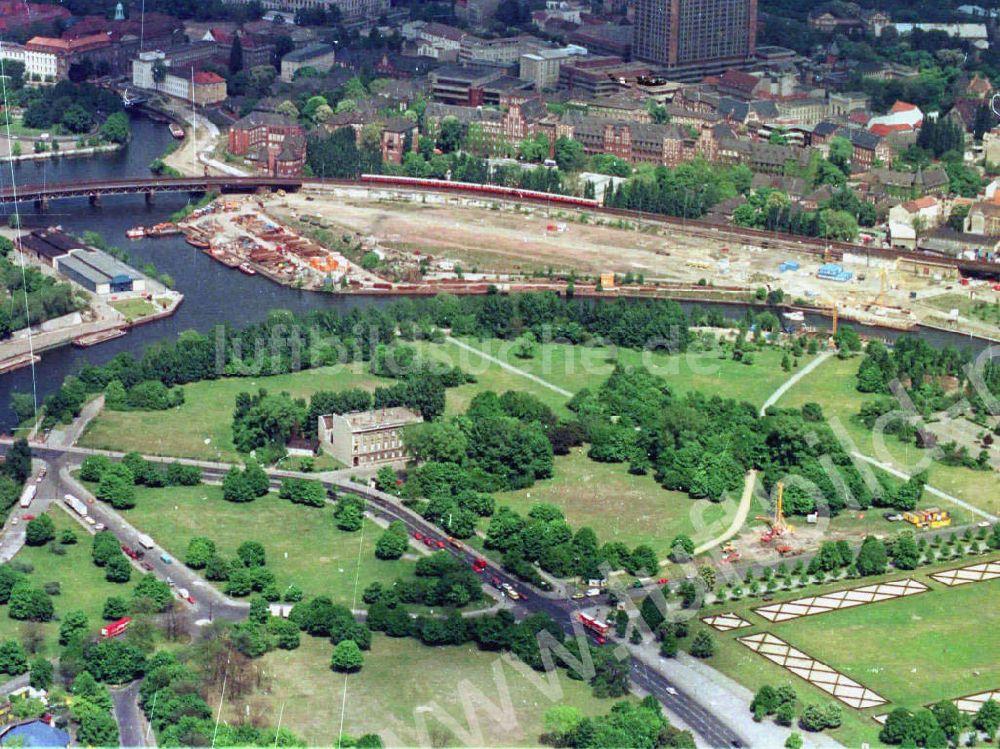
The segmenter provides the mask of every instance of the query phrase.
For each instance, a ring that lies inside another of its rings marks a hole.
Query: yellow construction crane
[[[884,265],[880,270],[880,289],[878,294],[874,300],[874,304],[881,306],[886,306],[886,295],[889,286],[888,277],[888,272]]]
[[[770,541],[774,538],[781,535],[794,532],[794,528],[788,524],[785,518],[783,510],[783,482],[780,481],[776,483],[776,492],[777,490],[774,517],[758,516],[754,519],[769,522],[770,529],[761,536],[761,541],[765,543]]]

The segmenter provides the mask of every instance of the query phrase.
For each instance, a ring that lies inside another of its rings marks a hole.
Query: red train
[[[602,207],[597,200],[503,186],[450,181],[446,180],[385,175],[362,174],[361,182],[384,184],[391,186],[409,186],[436,190],[470,192],[497,196],[507,198],[516,198],[593,209]]]

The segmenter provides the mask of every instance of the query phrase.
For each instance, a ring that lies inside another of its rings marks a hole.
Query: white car
[[[16,517],[13,517],[11,521],[11,525],[14,526],[18,525],[19,521],[19,518],[15,516]]]
[[[595,597],[601,595],[601,590],[598,588],[589,588],[586,592],[586,597]]]
[[[669,685],[666,689],[667,693],[673,696],[678,696],[678,691],[674,688],[670,686]]]
[[[102,531],[106,529],[106,526],[102,523],[99,522],[94,525],[96,531]]]

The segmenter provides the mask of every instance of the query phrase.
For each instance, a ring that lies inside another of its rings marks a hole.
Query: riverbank
[[[98,146],[77,147],[66,149],[61,148],[57,151],[49,150],[42,152],[27,153],[16,156],[9,154],[0,157],[0,163],[41,161],[41,160],[64,157],[80,157],[115,152],[123,149],[126,144],[106,144]]]
[[[157,292],[156,298],[161,307],[157,311],[132,319],[114,308],[110,302],[92,298],[90,311],[96,319],[85,320],[77,313],[78,321],[70,321],[53,329],[46,330],[44,324],[33,327],[30,332],[26,329],[15,331],[11,338],[0,343],[0,374],[26,367],[39,360],[38,353],[71,344],[84,349],[124,335],[132,328],[151,323],[173,315],[184,300],[183,294],[164,289]]]

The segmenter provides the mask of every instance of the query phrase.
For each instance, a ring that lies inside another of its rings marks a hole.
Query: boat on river
[[[171,134],[174,138],[180,139],[184,139],[184,132],[183,128],[175,123],[170,123],[168,127]]]

